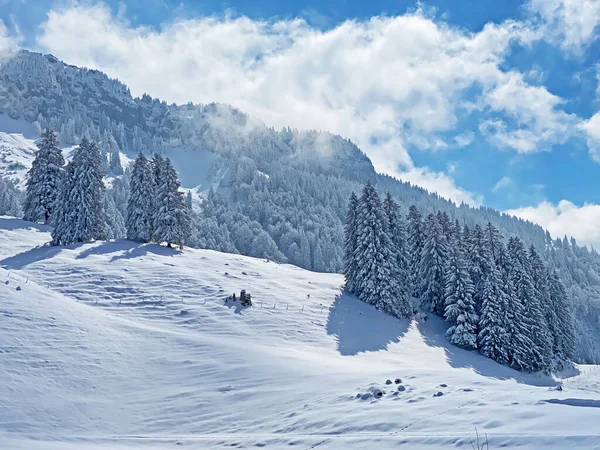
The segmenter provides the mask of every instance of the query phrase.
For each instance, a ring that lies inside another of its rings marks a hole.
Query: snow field
[[[47,228],[4,217],[0,219],[0,447],[11,449],[169,448],[178,445],[188,448],[399,448],[470,448],[476,432],[488,436],[491,448],[600,448],[600,372],[593,366],[582,366],[578,375],[567,378],[562,392],[555,391],[556,380],[515,372],[477,354],[449,345],[441,321],[431,318],[425,322],[396,320],[349,296],[340,296],[341,275],[315,273],[258,259],[203,250],[175,250],[127,241],[102,242],[59,248],[43,246],[50,239]],[[246,309],[224,299],[243,288],[252,294],[254,306]],[[377,389],[383,393],[381,399],[372,396]]]

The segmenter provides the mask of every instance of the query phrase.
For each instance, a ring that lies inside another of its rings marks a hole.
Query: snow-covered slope
[[[125,241],[101,242],[62,248],[43,246],[49,238],[46,228],[3,216],[0,222],[0,448],[12,449],[169,448],[179,444],[185,448],[399,448],[469,448],[476,431],[489,436],[490,448],[600,448],[600,370],[593,366],[580,367],[582,373],[566,380],[563,392],[556,391],[553,379],[519,373],[477,355],[448,345],[438,320],[407,323],[388,317],[351,297],[340,295],[341,276],[315,273],[262,260],[204,250],[175,250]],[[254,306],[248,309],[224,300],[227,295],[245,289],[252,293]],[[380,400],[371,396],[376,388],[384,392]]]

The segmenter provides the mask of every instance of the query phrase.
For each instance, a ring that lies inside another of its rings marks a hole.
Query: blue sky
[[[49,52],[70,63],[97,68],[127,83],[136,96],[144,92],[176,103],[220,101],[230,103],[273,126],[326,129],[351,138],[373,159],[377,169],[436,191],[449,198],[509,211],[547,226],[554,235],[569,233],[588,243],[600,243],[600,75],[600,3],[583,0],[430,1],[418,3],[410,1],[235,1],[66,1],[0,0],[0,18],[6,26],[4,37],[20,47]],[[572,223],[591,222],[584,227]]]

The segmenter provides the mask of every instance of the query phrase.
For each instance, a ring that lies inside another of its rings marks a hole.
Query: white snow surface
[[[594,366],[582,366],[565,381],[563,391],[554,390],[558,380],[515,372],[479,355],[447,344],[441,320],[398,321],[349,296],[340,296],[341,275],[313,273],[296,267],[241,256],[202,250],[179,250],[127,241],[99,242],[60,248],[47,246],[48,228],[0,216],[0,449],[43,449],[210,448],[389,449],[471,448],[476,432],[489,439],[489,449],[506,448],[535,449],[600,449],[600,370]],[[252,294],[254,306],[246,309],[224,298],[244,288]],[[359,398],[380,388],[383,398]]]

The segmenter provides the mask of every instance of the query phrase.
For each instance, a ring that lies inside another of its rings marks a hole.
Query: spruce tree
[[[155,230],[154,235],[158,243],[166,241],[169,248],[173,244],[177,244],[183,246],[191,233],[191,224],[190,217],[184,202],[183,193],[179,191],[180,185],[176,172],[171,163],[170,159],[166,158],[159,171],[160,181],[157,187],[156,204],[156,213],[154,226]]]
[[[156,194],[156,188],[154,175],[151,164],[141,152],[140,152],[133,165],[130,180],[130,194],[127,205],[127,216],[126,220],[127,238],[131,240],[143,242],[148,242],[152,239],[154,228],[154,201]]]
[[[556,315],[556,322],[553,349],[560,361],[567,361],[573,359],[575,348],[575,336],[572,311],[564,284],[560,280],[557,273],[555,271],[549,275],[549,283],[550,299],[552,307]]]
[[[411,294],[410,288],[411,284],[409,278],[409,269],[407,245],[407,239],[405,225],[400,210],[400,206],[394,200],[388,191],[383,202],[383,208],[387,218],[388,235],[389,235],[393,245],[393,249],[396,255],[396,260],[399,272],[399,277],[398,281],[401,288],[405,295],[407,302]]]
[[[495,262],[492,262],[488,273],[484,276],[482,294],[482,303],[477,340],[479,349],[481,354],[496,361],[501,364],[507,364],[509,359],[509,347],[508,345],[510,341],[507,328],[508,308],[508,297],[503,288],[503,282],[501,269],[497,266]],[[499,252],[500,248],[496,246],[496,251]]]
[[[379,309],[398,317],[406,317],[409,313],[398,300],[400,293],[400,289],[397,282],[398,269],[396,263],[396,258],[387,229],[387,218],[383,209],[381,201],[375,188],[369,182],[363,189],[356,216],[357,226],[357,244],[354,253],[354,260],[358,263],[355,275],[354,288],[355,293],[361,300],[373,305]]]
[[[475,302],[477,312],[480,313],[482,306],[482,298],[484,286],[484,280],[487,276],[490,270],[491,255],[489,254],[483,230],[478,223],[472,232],[466,245],[468,260],[468,268],[474,287],[474,293],[473,297]]]
[[[419,270],[419,274],[421,285],[421,304],[432,312],[443,317],[445,308],[445,269],[447,254],[447,243],[441,226],[436,217],[431,213],[427,218],[425,226],[425,237],[421,254]]]
[[[63,167],[65,163],[61,149],[58,146],[58,141],[55,134],[51,130],[47,129],[42,133],[40,142],[37,144],[38,150],[28,174],[25,203],[24,208],[24,220],[35,222],[41,222],[48,223],[52,217],[60,187]]]
[[[476,335],[476,329],[478,317],[475,311],[473,297],[473,285],[467,270],[460,244],[459,239],[455,239],[449,247],[449,254],[448,261],[445,273],[445,312],[444,316],[447,321],[452,324],[446,333],[451,343],[461,347],[470,348],[477,348]]]
[[[354,288],[354,284],[357,267],[357,262],[354,255],[357,245],[357,219],[358,199],[355,193],[352,192],[349,200],[345,226],[344,229],[344,265],[345,287],[346,291],[350,293],[355,293]]]
[[[0,215],[7,215],[17,217],[22,215],[20,200],[21,194],[15,182],[12,180],[0,176]]]
[[[544,318],[540,307],[531,275],[532,271],[526,250],[519,238],[509,238],[508,250],[510,259],[510,277],[514,290],[514,301],[509,304],[509,310],[511,314],[513,329],[509,331],[512,340],[511,347],[511,365],[516,369],[534,372],[549,370],[549,363],[544,353],[546,349],[545,342],[546,336],[544,326]]]
[[[115,176],[119,176],[125,174],[122,165],[121,165],[119,149],[115,148],[110,154],[109,157],[108,172]]]
[[[106,222],[104,208],[104,199],[105,191],[100,152],[96,144],[83,138],[65,172],[61,187],[54,220],[55,227],[52,232],[53,245],[66,245],[78,242],[85,242],[106,238]]]
[[[542,328],[539,342],[546,367],[551,368],[553,348],[552,342],[554,337],[557,333],[556,327],[557,327],[556,313],[551,303],[548,275],[546,268],[533,245],[531,245],[529,251],[529,262],[531,269],[531,275],[534,286],[536,301],[535,303],[540,312],[542,319],[540,324]]]
[[[421,214],[415,205],[410,205],[407,217],[407,252],[408,264],[410,275],[410,280],[412,295],[417,298],[421,298],[421,283],[419,278],[421,254],[423,248],[424,236],[424,230],[423,219]]]
[[[185,203],[187,209],[190,214],[193,212],[193,208],[191,191],[188,190],[187,194],[186,192]]]
[[[164,166],[165,160],[161,154],[159,153],[155,153],[151,161],[152,168],[154,175],[155,180],[155,184],[158,186],[160,183],[161,178],[162,180],[161,172]]]

